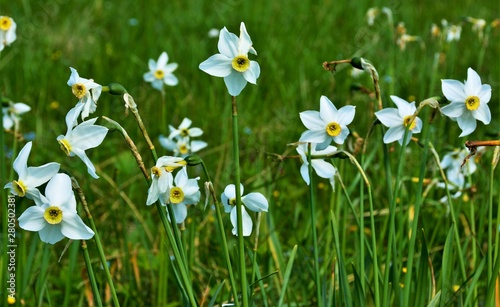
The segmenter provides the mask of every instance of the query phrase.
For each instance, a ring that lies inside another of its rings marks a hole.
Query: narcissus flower
[[[174,86],[178,84],[178,78],[172,73],[177,69],[178,65],[177,63],[172,63],[168,64],[168,55],[165,51],[159,57],[158,61],[154,61],[153,59],[149,59],[148,64],[150,71],[144,74],[143,77],[146,82],[150,82],[153,87],[159,91],[163,91],[163,85]]]
[[[18,219],[20,228],[30,231],[38,231],[41,241],[51,244],[55,244],[65,237],[75,240],[87,240],[93,237],[94,233],[90,228],[85,225],[83,221],[79,216],[76,209],[76,200],[72,189],[71,180],[68,175],[60,173],[53,176],[47,185],[44,198],[35,200],[36,205],[28,208]]]
[[[174,186],[170,187],[169,191],[161,195],[160,200],[163,204],[169,203],[172,204],[172,208],[177,225],[183,222],[187,216],[187,205],[193,205],[199,202],[200,198],[200,193],[198,183],[199,177],[188,179],[187,171],[184,166],[176,174],[174,182]]]
[[[202,135],[203,134],[203,130],[199,128],[195,127],[190,128],[192,121],[188,118],[184,118],[183,120],[177,129],[170,125],[169,126],[170,134],[168,138],[172,139],[178,136],[183,137],[197,137]]]
[[[389,128],[385,134],[383,140],[387,144],[397,140],[401,146],[402,144],[406,128],[409,124],[408,131],[408,135],[406,139],[406,146],[410,141],[413,133],[420,133],[422,127],[422,123],[421,119],[417,117],[410,123],[412,117],[416,110],[415,102],[410,103],[396,96],[389,96],[397,106],[397,108],[388,108],[375,112],[376,116],[383,125]]]
[[[477,166],[474,159],[469,159],[467,163],[462,167],[463,162],[466,157],[469,153],[466,148],[459,150],[459,149],[446,153],[440,163],[442,169],[446,170],[446,175],[448,182],[452,184],[455,188],[462,189],[465,185],[465,177],[473,173],[477,170]]]
[[[257,192],[253,192],[241,197],[241,202],[243,203],[242,210],[242,214],[243,236],[247,236],[251,235],[253,222],[246,210],[245,207],[252,211],[257,212],[268,212],[268,201],[262,194]],[[237,219],[236,198],[236,190],[234,184],[229,184],[225,189],[221,196],[222,202],[226,213],[230,213],[230,219],[233,226],[234,227],[232,231],[233,235],[238,235],[237,230]],[[240,190],[242,196],[243,194],[243,185],[240,185]]]
[[[10,130],[14,125],[18,125],[20,121],[21,117],[20,116],[25,113],[31,110],[31,107],[23,103],[19,102],[17,103],[9,102],[7,107],[3,107],[2,109],[3,117],[3,128],[6,130]]]
[[[481,84],[480,76],[471,68],[469,68],[467,80],[463,83],[456,80],[442,80],[442,89],[444,96],[452,103],[441,108],[442,113],[454,120],[456,120],[462,132],[459,137],[467,136],[475,130],[477,125],[476,120],[480,120],[486,125],[490,123],[491,119],[491,113],[488,104],[491,97],[491,86],[487,84]]]
[[[89,114],[95,112],[97,105],[97,101],[99,98],[102,90],[102,86],[94,82],[93,79],[89,79],[81,78],[75,68],[70,67],[71,73],[70,77],[67,83],[72,88],[72,92],[79,100],[84,106],[81,112],[82,120],[89,116]]]
[[[317,175],[323,178],[328,179],[332,179],[337,171],[334,166],[323,159],[312,159],[311,164]],[[300,170],[301,175],[307,185],[311,184],[309,175],[307,154],[308,154],[308,143],[300,143],[296,149],[300,156],[300,159],[302,163]],[[318,151],[316,149],[316,144],[312,144],[311,151],[311,155],[327,155],[334,152],[338,149],[333,146],[328,146],[326,149]]]
[[[6,47],[4,46],[9,46],[10,44],[16,40],[16,24],[12,18],[7,16],[0,16],[0,52]]]
[[[161,194],[167,193],[170,189],[173,183],[173,177],[172,173],[176,168],[182,167],[186,165],[186,161],[181,158],[168,156],[161,156],[157,161],[155,166],[151,170],[151,176],[152,182],[150,187],[148,191],[148,195],[146,203],[148,206],[152,204],[158,200]]]
[[[320,101],[320,111],[305,111],[300,113],[301,120],[308,130],[302,133],[299,141],[313,143],[317,143],[316,150],[324,150],[333,141],[338,144],[343,144],[350,132],[347,126],[353,121],[355,114],[355,106],[345,106],[337,110],[337,109],[329,99],[325,96],[321,96]]]
[[[220,53],[212,56],[200,64],[198,68],[209,74],[218,77],[223,77],[226,85],[231,96],[238,96],[241,92],[248,82],[255,84],[260,74],[260,67],[257,62],[249,60],[248,55],[249,52],[256,55],[257,53],[252,46],[252,42],[243,21],[240,26],[240,37],[238,38],[235,34],[231,33],[224,27],[219,34],[218,49]]]
[[[108,128],[98,125],[94,125],[97,119],[95,118],[85,121],[77,125],[77,118],[84,106],[83,104],[77,104],[74,108],[70,110],[66,116],[67,131],[66,135],[60,135],[56,138],[62,149],[68,156],[72,156],[76,155],[86,164],[88,172],[93,178],[98,179],[99,177],[95,172],[95,168],[85,152],[88,149],[99,146],[103,141],[108,131]]]
[[[43,184],[53,177],[54,175],[58,173],[60,167],[59,163],[52,162],[38,167],[27,167],[27,160],[32,148],[32,142],[28,142],[19,153],[13,164],[14,169],[18,175],[18,179],[6,184],[4,188],[9,188],[12,193],[20,197],[26,197],[35,201],[40,201],[43,197],[37,187]]]
[[[166,149],[172,151],[175,156],[187,157],[186,156],[199,151],[207,146],[206,142],[198,140],[192,140],[188,137],[178,137],[174,139],[168,138],[161,135],[160,134],[159,139],[160,145]]]

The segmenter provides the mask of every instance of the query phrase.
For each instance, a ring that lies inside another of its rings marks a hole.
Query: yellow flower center
[[[248,69],[250,65],[250,61],[247,56],[243,55],[237,55],[232,61],[232,66],[236,71],[240,72],[244,72]]]
[[[342,130],[339,124],[335,122],[330,122],[326,127],[326,131],[329,136],[334,137],[338,136]]]
[[[160,177],[160,175],[161,173],[159,168],[155,166],[153,167],[152,167],[151,171],[154,176],[159,177]]]
[[[410,127],[408,128],[410,131],[414,129],[416,125],[416,120],[414,120],[410,123],[410,121],[412,117],[412,115],[408,115],[410,116],[406,116],[403,121],[405,127],[406,127],[410,124]]]
[[[176,169],[180,167],[182,167],[186,165],[188,163],[184,160],[183,160],[176,162],[176,165],[170,166],[166,166],[165,168],[167,172],[172,172]]]
[[[160,79],[160,80],[164,78],[165,74],[163,70],[157,70],[154,72],[154,76],[156,79]]]
[[[189,132],[187,128],[184,128],[180,130],[180,135],[183,137],[187,137],[189,134]]]
[[[26,195],[26,191],[27,187],[25,185],[22,181],[17,181],[15,180],[12,182],[14,190],[18,196],[23,197]]]
[[[471,111],[478,109],[479,105],[480,105],[480,101],[479,97],[475,96],[470,96],[466,98],[465,103],[466,104],[466,108]]]
[[[0,30],[5,31],[9,30],[10,29],[12,25],[12,20],[8,17],[4,16],[0,18]]]
[[[236,198],[232,198],[228,200],[228,205],[233,206],[237,205],[236,204]]]
[[[184,144],[179,146],[179,150],[180,154],[187,154],[189,150],[187,145]]]
[[[80,99],[85,96],[87,90],[86,89],[85,85],[81,83],[76,83],[72,85],[72,91],[75,96]]]
[[[66,154],[69,157],[72,150],[71,144],[65,139],[63,139],[59,141],[60,147]]]
[[[61,209],[56,206],[51,206],[46,209],[44,214],[44,218],[47,222],[48,223],[53,225],[58,224],[62,221],[63,217],[63,213]]]
[[[184,194],[183,190],[179,187],[174,187],[170,189],[170,202],[174,204],[176,204],[181,203],[184,199]]]

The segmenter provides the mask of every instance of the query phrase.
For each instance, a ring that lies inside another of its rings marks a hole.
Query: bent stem
[[[107,262],[99,235],[93,218],[88,207],[85,196],[84,197],[83,191],[74,177],[71,177],[72,184],[73,188],[77,193],[83,206],[86,215],[89,221],[91,227],[94,232],[94,239],[105,274],[111,293],[113,302],[115,306],[120,306],[120,304],[117,297],[116,292],[111,275]]]
[[[244,307],[248,306],[248,297],[246,273],[245,252],[242,217],[241,189],[240,184],[241,181],[240,176],[239,151],[238,122],[238,115],[237,110],[236,97],[232,96],[233,142],[234,163],[235,183],[236,202],[237,218],[237,230],[239,253],[240,275],[240,281],[242,297],[242,302]]]
[[[319,259],[319,255],[317,239],[316,226],[315,201],[314,197],[313,178],[313,170],[311,161],[312,157],[311,152],[311,143],[308,143],[308,153],[307,155],[308,169],[310,181],[309,185],[310,201],[310,207],[311,227],[313,239],[314,264],[315,276],[317,303],[318,306],[322,306],[322,301],[320,280]]]

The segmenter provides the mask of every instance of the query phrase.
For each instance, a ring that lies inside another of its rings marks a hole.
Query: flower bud
[[[186,162],[188,166],[195,166],[200,164],[204,161],[197,155],[191,155],[189,156],[188,156],[184,159]]]
[[[359,69],[364,70],[364,69],[362,65],[362,58],[358,57],[355,57],[351,59],[351,65],[355,68]]]
[[[128,92],[127,91],[124,87],[124,86],[118,83],[111,83],[108,85],[109,91],[109,93],[113,95],[123,95]]]

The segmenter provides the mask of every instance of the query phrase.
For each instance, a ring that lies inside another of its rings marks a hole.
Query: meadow
[[[274,306],[500,306],[497,286],[500,267],[499,241],[500,175],[492,163],[498,160],[498,143],[480,148],[454,176],[466,180],[458,190],[442,165],[447,153],[464,149],[466,141],[491,141],[500,140],[500,7],[493,1],[368,1],[297,1],[277,2],[231,0],[143,1],[20,0],[1,3],[0,16],[11,16],[17,24],[17,40],[0,52],[0,95],[3,108],[11,101],[27,103],[32,109],[21,116],[19,131],[2,130],[2,187],[19,176],[11,166],[26,142],[33,141],[28,166],[56,162],[79,183],[99,235],[113,287],[108,280],[94,238],[87,240],[88,260],[79,241],[65,239],[55,244],[43,243],[38,234],[15,226],[16,306],[219,306],[223,304]],[[149,186],[122,134],[105,117],[117,122],[134,142],[149,176],[156,162],[131,109],[125,107],[123,96],[103,92],[91,117],[110,129],[101,145],[86,151],[100,179],[91,178],[82,159],[67,156],[56,139],[67,131],[65,116],[79,102],[68,83],[72,68],[100,85],[121,84],[134,100],[158,156],[171,156],[175,153],[160,146],[159,135],[166,136],[187,117],[204,132],[197,139],[209,144],[196,153],[205,164],[186,167],[190,178],[199,177],[200,201],[187,209],[187,219],[176,227],[166,221],[162,205],[146,205]],[[337,107],[356,106],[348,137],[332,156],[319,156],[338,170],[332,180],[321,178],[309,167],[310,186],[302,179],[296,144],[306,129],[298,113],[320,109],[320,97],[325,96]],[[217,52],[219,36],[209,36],[209,30],[225,28],[239,37],[240,23],[244,22],[257,54],[248,58],[259,63],[261,72],[256,85],[248,83],[236,99],[238,110],[239,161],[234,160],[234,103],[223,81],[200,70],[199,65]],[[476,130],[462,138],[459,125],[439,111],[450,102],[443,95],[441,79],[467,80],[469,67],[476,71],[482,83],[491,85],[491,121],[487,126],[478,120]],[[374,112],[395,107],[391,94],[415,103],[431,101],[418,112],[423,128],[406,146],[382,142],[387,128],[378,122]],[[233,226],[220,201],[221,193],[240,176],[245,194],[259,192],[268,200],[267,212],[248,212],[253,222],[253,234],[241,238],[232,234]],[[158,91],[143,79],[150,59],[157,60],[162,52],[168,52],[169,63],[177,63],[178,84]],[[8,304],[9,266],[8,218],[9,189],[2,189],[1,301]],[[379,96],[369,70],[357,74],[349,63],[339,63],[332,72],[325,69],[323,62],[364,59],[378,71]],[[16,218],[33,204],[33,200],[15,196]],[[86,225],[91,226],[78,194],[78,212]],[[469,17],[486,20],[485,27],[478,29]],[[462,27],[458,38],[449,37],[453,25]],[[218,200],[214,200],[205,183],[210,180]],[[366,15],[372,7],[374,20],[371,25]],[[96,288],[92,289],[88,276],[94,274]],[[226,255],[233,266],[228,268]]]

